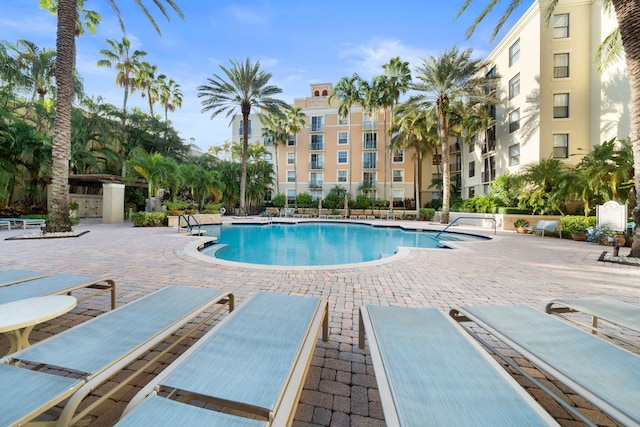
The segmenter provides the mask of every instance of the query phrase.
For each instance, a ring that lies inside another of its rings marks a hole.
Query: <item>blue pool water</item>
[[[313,266],[356,263],[375,260],[393,255],[399,246],[427,248],[436,248],[441,246],[436,238],[436,232],[422,231],[408,231],[395,227],[373,227],[369,225],[341,223],[306,223],[298,224],[243,225],[208,226],[206,235],[216,237],[218,243],[203,249],[202,253],[229,261],[268,265],[295,266]],[[439,238],[443,241],[479,239],[475,236],[444,233]]]

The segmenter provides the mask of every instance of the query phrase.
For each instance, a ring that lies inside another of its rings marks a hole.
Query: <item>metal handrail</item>
[[[181,228],[181,221],[183,218],[186,224],[186,227],[188,227],[189,231],[192,231],[194,227],[197,227],[200,231],[201,227],[201,226],[193,214],[180,214],[178,218],[178,232],[180,232]],[[192,225],[191,220],[193,220],[193,224]]]
[[[484,219],[492,220],[494,223],[494,235],[498,234],[497,233],[497,222],[495,218],[491,217],[481,217],[483,218],[468,216],[461,216],[456,218],[452,221],[443,229],[436,234],[436,239],[438,239],[440,235],[459,220],[464,218],[465,219],[474,219],[479,220],[477,219],[486,220]]]

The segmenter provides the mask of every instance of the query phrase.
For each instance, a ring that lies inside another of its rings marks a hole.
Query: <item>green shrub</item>
[[[167,212],[136,212],[131,214],[130,219],[134,226],[145,227],[154,227],[163,226],[167,224]]]
[[[526,219],[522,218],[519,218],[514,221],[514,226],[517,227],[525,227],[529,225],[528,221]]]
[[[575,215],[566,215],[560,218],[560,226],[562,231],[568,233],[573,234],[586,233],[589,227],[595,227],[596,223],[596,217],[592,216],[588,217]]]
[[[498,207],[496,213],[505,215],[506,214],[529,214],[532,212],[515,207]]]
[[[307,208],[311,206],[313,202],[313,200],[312,196],[308,193],[304,192],[305,193],[298,193],[296,197],[296,205],[299,207],[303,208]]]
[[[286,202],[286,198],[285,194],[281,193],[278,193],[273,197],[272,202],[273,206],[276,207],[280,208],[284,207]]]
[[[169,212],[173,215],[183,213],[189,209],[192,203],[184,200],[174,199],[170,201],[166,201],[163,203],[166,207],[168,212]]]
[[[341,197],[337,194],[333,192],[330,192],[325,198],[323,201],[323,206],[328,209],[339,209],[343,207],[344,203],[344,197]]]
[[[371,207],[372,203],[370,197],[369,197],[365,194],[359,194],[356,196],[355,207],[357,209],[367,209]]]
[[[436,210],[432,208],[420,208],[419,212],[422,217],[423,215],[425,220],[430,220],[434,218]]]

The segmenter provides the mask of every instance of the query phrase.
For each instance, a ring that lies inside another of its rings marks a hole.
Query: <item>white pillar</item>
[[[103,223],[108,224],[113,224],[122,223],[124,219],[124,196],[125,184],[103,184]]]

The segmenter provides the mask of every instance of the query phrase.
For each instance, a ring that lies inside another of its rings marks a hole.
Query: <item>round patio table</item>
[[[9,354],[27,347],[30,345],[28,340],[31,332],[35,325],[59,316],[69,311],[75,307],[77,303],[76,298],[66,295],[50,295],[25,299],[3,304],[0,304],[0,332],[6,335],[10,342],[10,347]]]

